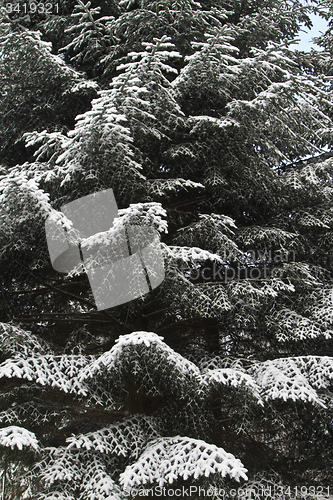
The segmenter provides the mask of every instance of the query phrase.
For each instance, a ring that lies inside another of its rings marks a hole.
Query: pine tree
[[[331,34],[321,37],[326,52],[305,54],[292,50],[291,43],[302,26],[309,25],[311,8],[298,1],[200,2],[190,0],[77,2],[58,0],[58,12],[26,12],[23,0],[5,6],[0,27],[1,80],[0,263],[1,274],[0,355],[0,444],[4,494],[13,499],[119,499],[139,496],[142,488],[150,489],[150,496],[173,497],[172,488],[196,498],[236,498],[259,498],[310,498],[329,493],[333,437],[333,409],[332,168]],[[45,220],[52,220],[58,230],[76,238],[72,222],[62,211],[63,206],[83,196],[112,188],[119,210],[111,228],[80,242],[82,248],[111,242],[133,225],[153,228],[160,236],[166,276],[161,285],[139,298],[111,309],[97,311],[87,277],[78,267],[63,275],[52,269],[45,234]]]

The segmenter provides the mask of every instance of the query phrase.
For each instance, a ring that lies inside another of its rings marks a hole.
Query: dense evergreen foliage
[[[333,328],[332,245],[333,208],[332,101],[332,26],[320,40],[323,52],[300,53],[291,45],[300,29],[310,25],[309,13],[322,10],[329,20],[333,7],[330,2],[306,4],[297,0],[98,0],[91,2],[63,0],[48,5],[15,0],[2,8],[0,31],[0,276],[1,282],[0,323],[0,438],[3,481],[8,499],[120,499],[140,488],[192,487],[192,498],[204,497],[204,489],[213,498],[235,498],[285,498],[312,498],[330,487],[333,446]],[[65,222],[59,208],[73,200],[112,187],[120,211],[115,228],[133,224],[153,226],[161,235],[166,276],[162,284],[147,295],[112,309],[97,311],[85,273],[58,274],[50,265],[44,223],[48,216],[63,230]]]

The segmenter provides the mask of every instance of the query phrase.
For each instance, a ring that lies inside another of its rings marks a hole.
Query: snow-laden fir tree
[[[109,0],[84,3],[59,0],[59,12],[48,15],[40,9],[26,14],[23,0],[18,0],[1,10],[0,42],[1,116],[0,238],[1,300],[0,314],[1,382],[0,434],[2,481],[5,499],[101,499],[135,497],[142,488],[167,488],[200,487],[191,497],[234,498],[234,487],[239,498],[259,498],[269,487],[273,499],[290,498],[301,485],[297,499],[328,493],[332,460],[333,428],[333,347],[332,227],[333,215],[330,32],[320,40],[326,51],[307,54],[292,50],[291,43],[301,28],[309,25],[309,13],[319,5],[304,6],[300,1],[147,1]],[[86,275],[75,271],[65,276],[51,269],[43,223],[50,217],[61,230],[71,231],[71,222],[60,210],[63,205],[82,196],[112,187],[120,210],[112,228],[96,238],[111,239],[117,229],[133,224],[153,226],[161,235],[166,274],[163,283],[149,294],[112,309],[97,312]]]

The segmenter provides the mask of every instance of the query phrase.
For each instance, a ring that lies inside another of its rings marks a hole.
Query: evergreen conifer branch
[[[0,275],[1,279],[0,324],[0,404],[1,464],[6,496],[16,499],[122,499],[128,497],[127,489],[144,487],[195,485],[222,488],[231,499],[234,480],[241,479],[239,496],[248,495],[247,485],[262,497],[263,488],[274,487],[273,500],[287,499],[287,485],[330,485],[333,446],[332,359],[333,304],[332,299],[332,74],[330,29],[318,41],[326,51],[306,53],[291,48],[300,27],[310,27],[310,13],[321,11],[314,1],[304,6],[300,0],[236,2],[170,0],[79,2],[59,2],[57,15],[47,16],[39,3],[36,12],[24,16],[22,0],[6,6],[0,29]],[[112,247],[126,226],[151,226],[161,234],[165,280],[151,293],[111,310],[96,311],[87,280],[74,272],[62,277],[52,268],[47,250],[44,223],[49,216],[77,245],[77,234],[60,209],[69,202],[104,189],[113,189],[119,210],[111,228],[86,238],[81,244],[93,252]]]

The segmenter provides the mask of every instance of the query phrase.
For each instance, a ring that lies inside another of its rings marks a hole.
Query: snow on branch
[[[39,172],[36,172],[34,168],[31,169],[32,164],[26,163],[17,167],[13,167],[7,175],[0,176],[0,202],[4,210],[9,214],[13,213],[13,222],[21,222],[26,219],[30,219],[35,215],[41,216],[45,219],[48,217],[68,230],[72,229],[72,223],[63,213],[54,209],[51,204],[50,199],[50,195],[39,186]]]
[[[306,356],[302,357],[298,357],[294,358],[295,363],[299,366],[302,371],[306,373],[310,383],[317,389],[324,389],[329,387],[333,380],[333,358],[326,356]]]
[[[4,323],[0,323],[0,351],[2,355],[10,355],[13,357],[18,358],[27,357],[33,355],[37,355],[50,353],[50,350],[46,343],[35,335],[31,333],[15,326]]]
[[[191,276],[198,276],[200,272],[200,260],[198,260],[199,255],[203,256],[207,255],[207,260],[219,263],[220,261],[214,259],[214,254],[206,253],[200,249],[200,253],[195,253],[193,261],[187,262],[186,261],[180,262],[180,267],[178,262],[170,262],[166,273],[170,283],[168,283],[169,287],[166,292],[172,308],[176,311],[179,319],[198,317],[203,318],[221,318],[225,316],[226,312],[232,310],[233,306],[228,295],[225,284],[221,282],[210,281],[195,283],[190,282]],[[190,249],[188,257],[192,259],[192,252]],[[181,251],[178,258],[183,256]]]
[[[38,146],[38,150],[34,152],[34,156],[36,159],[36,161],[41,161],[45,160],[51,162],[59,155],[61,151],[65,149],[69,141],[67,136],[60,132],[49,132],[46,130],[38,132],[36,131],[24,134],[23,137],[25,140],[27,147]],[[56,173],[52,169],[48,169],[45,175],[45,179],[46,181],[53,177],[56,177]]]
[[[109,475],[106,465],[100,456],[95,455],[90,458],[89,466],[86,470],[81,485],[81,494],[80,499],[83,500],[89,499],[90,500],[123,500],[126,498],[118,484]]]
[[[217,262],[222,264],[224,262],[219,255],[197,247],[181,246],[177,246],[163,245],[164,252],[167,258],[174,260],[180,261],[185,264],[192,264],[208,260],[212,262]]]
[[[295,340],[299,341],[317,338],[321,336],[327,339],[332,338],[333,330],[329,329],[321,328],[321,325],[315,321],[315,317],[312,319],[303,316],[287,308],[284,308],[271,316],[269,319],[269,323],[271,327],[275,326],[277,330],[276,335],[277,339],[282,342],[290,340]]]
[[[303,356],[305,357],[281,358],[267,361],[255,364],[251,371],[255,380],[261,388],[263,399],[267,401],[271,399],[277,399],[308,402],[315,403],[323,407],[326,406],[315,389],[320,389],[327,388],[333,379],[333,358],[329,357],[315,356]]]
[[[294,220],[298,223],[297,224],[303,228],[311,228],[330,229],[330,226],[324,222],[318,217],[304,210],[293,211]]]
[[[46,488],[59,488],[60,482],[62,491],[75,492],[75,498],[79,498],[83,500],[106,500],[110,498],[120,500],[123,496],[120,488],[111,477],[108,471],[113,464],[99,453],[77,450],[68,450],[67,448],[60,447],[56,448],[44,448],[45,457],[42,461],[36,464],[35,469],[39,471],[42,480]],[[52,498],[53,492],[50,491],[45,498]],[[81,494],[77,497],[77,492]]]
[[[37,451],[39,447],[37,439],[34,433],[29,431],[24,428],[16,426],[11,426],[4,428],[0,429],[0,445],[8,447],[12,449],[17,448],[21,450],[25,447],[31,448]]]
[[[224,477],[229,476],[237,481],[241,479],[247,480],[246,472],[247,472],[241,461],[223,449],[207,443],[201,440],[197,440],[185,437],[177,436],[162,438],[155,440],[150,443],[137,462],[128,466],[120,476],[120,482],[125,491],[129,491],[136,486],[149,483],[156,483],[162,486],[167,483],[171,484],[179,478],[186,480],[189,478],[197,479],[202,476],[208,477],[212,474],[218,474]]]
[[[12,69],[10,73],[11,77],[5,84],[7,88],[15,83],[21,85],[24,89],[27,83],[33,84],[37,82],[37,89],[43,81],[43,87],[47,84],[51,86],[50,91],[56,87],[62,91],[62,95],[69,94],[76,92],[84,93],[89,92],[95,92],[98,86],[96,82],[86,79],[83,74],[73,68],[66,63],[63,57],[52,53],[52,43],[41,39],[45,36],[40,31],[22,30],[13,30],[12,27],[13,22],[6,16],[2,20],[2,27],[7,31],[6,36],[2,36],[0,42],[0,52],[3,57],[12,61],[11,65]],[[9,23],[5,22],[8,19]]]
[[[62,184],[70,181],[74,172],[78,171],[88,178],[94,177],[98,178],[100,174],[99,168],[104,169],[106,163],[108,167],[109,182],[114,184],[118,182],[123,183],[131,178],[133,182],[139,183],[145,181],[145,176],[141,173],[142,167],[135,159],[135,152],[133,148],[133,139],[127,118],[120,108],[115,105],[112,90],[98,91],[98,97],[92,100],[92,109],[82,114],[77,116],[74,130],[68,132],[68,141],[65,148],[57,158],[55,167],[63,176]]]
[[[45,487],[49,487],[58,481],[70,483],[80,482],[82,477],[82,470],[84,459],[89,458],[87,452],[81,453],[71,453],[65,448],[61,446],[57,448],[53,447],[44,448],[43,451],[44,458],[34,466],[34,470],[39,472]]]
[[[128,55],[130,62],[125,63],[118,66],[117,70],[121,71],[122,70],[133,72],[145,71],[146,73],[155,72],[159,73],[162,77],[162,72],[178,74],[178,71],[167,62],[171,59],[181,59],[182,57],[180,53],[176,50],[174,45],[171,41],[171,38],[164,35],[161,39],[155,38],[154,37],[153,42],[142,42],[145,51],[140,52],[130,52]]]
[[[149,203],[142,203],[132,204],[127,208],[119,210],[118,215],[121,220],[122,224],[140,224],[154,227],[157,230],[162,233],[163,232],[168,233],[168,227],[166,219],[167,213],[160,203],[151,202]],[[117,225],[117,219],[115,219],[113,223],[114,226]]]
[[[124,60],[116,69],[120,73],[112,78],[110,96],[112,103],[127,117],[133,136],[150,137],[159,140],[163,137],[167,137],[171,129],[183,123],[184,115],[179,104],[174,97],[170,82],[165,73],[171,74],[179,72],[169,62],[169,60],[182,57],[176,50],[169,37],[164,36],[160,39],[154,38],[152,43],[142,42],[143,50],[129,52]],[[114,62],[111,53],[102,60],[103,64],[114,66]]]
[[[312,290],[316,287],[321,284],[318,278],[318,267],[309,264],[304,262],[284,262],[282,268],[283,273],[282,277],[286,276],[290,282],[294,281],[302,284],[302,287],[307,287]]]
[[[233,308],[223,283],[212,283],[206,282],[195,285],[189,282],[188,283],[183,293],[184,307],[184,311],[193,316],[193,314],[208,318],[219,318],[224,315],[226,311],[229,311]]]
[[[195,365],[184,358],[164,343],[163,338],[151,332],[140,331],[120,336],[113,348],[82,369],[79,376],[80,380],[95,379],[100,372],[104,378],[112,379],[114,388],[122,385],[124,378],[129,376],[148,392],[158,393],[165,388],[182,398],[188,397],[195,392],[198,382],[199,370]]]
[[[297,234],[286,231],[279,228],[273,227],[269,227],[257,226],[253,225],[249,228],[241,228],[237,233],[237,238],[242,244],[246,246],[257,245],[261,244],[264,245],[272,245],[272,244],[281,246],[282,249],[296,238]]]
[[[234,220],[227,216],[220,214],[210,213],[212,214],[199,214],[199,220],[191,224],[180,229],[176,237],[175,242],[179,244],[191,246],[198,246],[214,251],[220,255],[228,256],[234,258],[242,253],[234,240],[236,227]]]
[[[198,116],[190,116],[188,119],[188,125],[192,127],[191,131],[188,133],[191,135],[196,134],[200,134],[206,131],[206,129],[212,131],[215,129],[219,129],[224,130],[228,128],[234,127],[238,127],[239,125],[238,121],[234,119],[230,118],[223,118],[221,119],[214,117],[203,115]]]
[[[64,413],[64,408],[59,408],[57,404],[51,405],[49,401],[41,402],[43,401],[28,401],[19,403],[20,398],[18,396],[17,402],[12,404],[10,408],[6,410],[0,411],[0,425],[10,424],[14,422],[21,425],[25,422],[33,420],[34,425],[41,424],[48,422],[54,421],[54,418],[63,417]],[[21,389],[21,393],[24,393],[24,390],[28,388],[26,383]]]
[[[77,377],[80,370],[94,359],[94,356],[72,355],[57,356],[51,355],[39,356],[24,359],[8,359],[0,365],[0,378],[21,378],[36,382],[42,385],[48,385],[60,389],[66,393],[71,392],[75,392],[83,394],[87,393],[86,389]]]
[[[42,40],[42,33],[39,31],[30,31],[26,30],[21,32],[9,31],[4,39],[0,43],[1,50],[5,52],[15,47],[17,51],[23,52],[25,48],[25,55],[27,55],[34,58],[34,62],[39,65],[39,67],[43,66],[45,73],[47,70],[49,74],[56,74],[68,77],[77,80],[82,79],[82,74],[67,65],[62,57],[52,54],[52,43],[47,41]]]
[[[204,185],[200,183],[192,181],[188,179],[178,178],[172,179],[147,179],[147,186],[148,194],[162,197],[168,194],[176,194],[183,191],[187,191],[190,189],[204,189]]]
[[[330,286],[326,287],[321,286],[310,295],[308,304],[306,308],[307,313],[324,329],[328,329],[328,333],[332,334],[333,326],[333,290]]]
[[[90,397],[99,404],[98,390],[95,395],[96,381],[101,378],[109,385],[108,381],[113,380],[108,403],[114,405],[111,393],[121,387],[125,379],[129,378],[144,391],[149,394],[162,394],[165,388],[178,398],[194,401],[210,398],[212,393],[224,387],[234,390],[239,388],[247,390],[258,403],[277,399],[308,402],[324,406],[319,390],[326,389],[333,378],[333,358],[316,356],[285,358],[253,363],[247,370],[242,366],[208,367],[201,370],[192,362],[186,359],[163,342],[163,338],[151,332],[138,331],[119,337],[112,349],[99,357],[78,355],[64,356],[47,355],[27,358],[9,359],[0,365],[0,378],[22,378],[59,389],[67,393],[71,392],[81,396]],[[113,433],[122,433],[122,425],[118,428],[106,428],[98,433],[69,440],[70,446],[87,448],[97,446],[111,452],[113,442],[107,441]],[[149,426],[154,424],[149,422],[139,423],[134,419],[130,424]]]
[[[201,371],[195,364],[189,361],[164,343],[162,338],[151,332],[134,332],[120,337],[114,347],[92,363],[82,368],[79,378],[83,380],[94,380],[100,371],[104,377],[111,378],[114,386],[121,385],[122,377],[129,376],[147,392],[151,392],[155,389],[162,390],[166,388],[181,398],[200,399],[204,398],[208,399],[212,391],[218,390],[223,386],[235,389],[245,388],[260,405],[264,401],[275,400],[279,399],[314,403],[324,407],[320,394],[315,390],[327,387],[330,380],[333,380],[333,358],[316,356],[288,358],[283,358],[261,362],[253,362],[251,366],[246,369],[242,367],[219,368]]]
[[[67,438],[68,449],[81,449],[92,450],[106,454],[112,454],[118,456],[127,456],[138,457],[142,449],[149,440],[161,436],[157,430],[158,422],[152,417],[146,416],[134,415],[114,424],[96,431],[85,434],[81,434]]]
[[[260,388],[258,385],[250,375],[241,370],[233,368],[222,368],[220,369],[212,369],[204,372],[201,379],[202,389],[205,393],[209,392],[214,393],[218,392],[220,388],[224,388],[225,386],[229,386],[235,388],[243,387],[249,390],[258,402],[263,405],[260,394]]]
[[[145,226],[156,230],[161,233],[163,232],[168,233],[167,213],[160,203],[152,202],[148,203],[143,203],[131,204],[128,208],[118,210],[118,217],[113,219],[112,226],[109,230],[97,233],[81,241],[81,247],[88,249],[95,247],[96,251],[99,245],[111,245],[115,246],[115,242],[123,243],[124,239],[124,230],[129,226]]]
[[[114,19],[112,16],[101,17],[100,14],[101,7],[91,8],[91,2],[89,1],[85,4],[78,0],[73,12],[72,17],[75,23],[65,30],[65,33],[74,38],[65,46],[61,48],[60,52],[65,53],[67,57],[77,66],[98,60],[103,54],[108,53],[110,47],[115,42],[115,38],[112,34],[110,27]]]
[[[75,500],[74,496],[68,493],[63,491],[61,492],[53,491],[55,492],[43,493],[39,493],[37,500]]]
[[[240,63],[236,56],[239,50],[236,46],[237,28],[234,27],[224,26],[220,32],[216,35],[205,34],[207,42],[192,42],[192,46],[195,51],[192,55],[185,57],[186,66],[182,68],[179,75],[172,83],[174,89],[176,94],[190,94],[193,89],[193,82],[196,83],[197,88],[203,92],[208,89],[230,100],[231,92],[236,86],[238,82],[238,78],[237,71]],[[222,126],[230,126],[226,122]]]
[[[242,388],[248,391],[260,405],[261,403],[260,389],[251,375],[246,373],[245,370],[228,368],[224,369],[215,369],[201,372],[198,367],[165,344],[162,338],[151,332],[136,332],[119,337],[116,345],[91,364],[82,369],[80,378],[94,380],[99,372],[107,372],[107,377],[112,379],[114,385],[120,384],[118,372],[123,378],[126,374],[131,376],[134,382],[141,382],[146,391],[153,391],[151,386],[154,381],[157,389],[167,388],[179,397],[194,400],[208,399],[213,391],[218,391],[223,387],[234,389]]]

